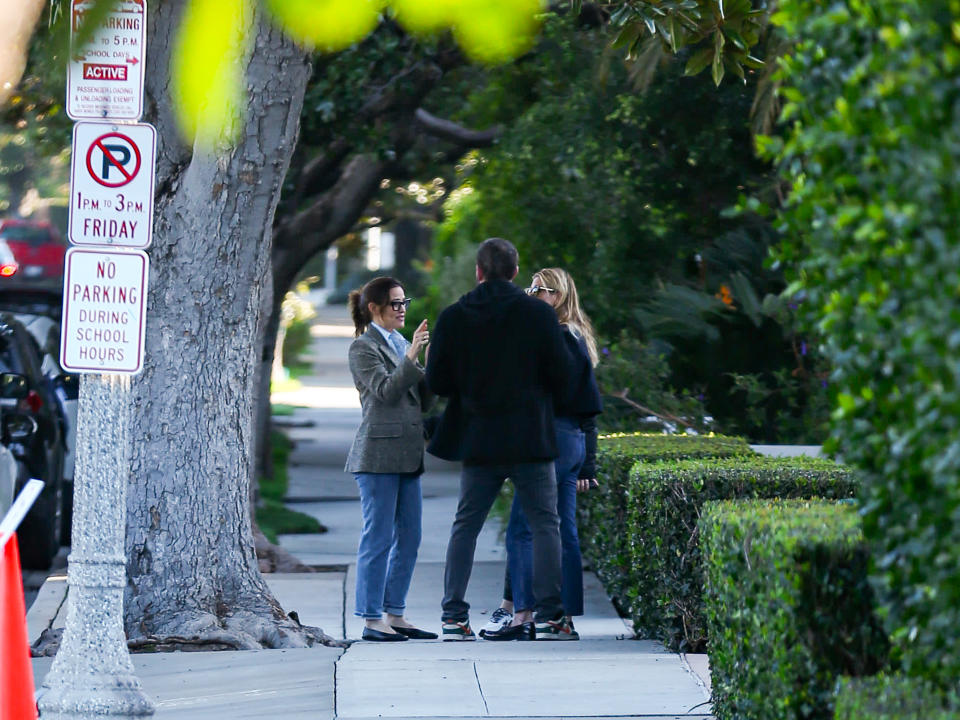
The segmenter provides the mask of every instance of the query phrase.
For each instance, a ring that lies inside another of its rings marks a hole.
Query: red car
[[[16,219],[1,219],[0,224],[0,286],[14,284],[18,285],[55,284],[62,282],[64,267],[64,258],[68,246],[54,225],[47,222]]]

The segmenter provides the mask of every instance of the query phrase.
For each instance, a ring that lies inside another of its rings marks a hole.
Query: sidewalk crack
[[[334,720],[338,717],[338,669],[340,660],[345,656],[346,651],[334,662],[333,671],[333,714],[332,716]]]
[[[341,605],[342,609],[341,622],[342,639],[347,640],[347,625],[346,621],[347,611],[347,580],[349,573],[349,565],[343,574],[342,591],[342,601]]]
[[[484,705],[484,715],[487,716],[490,714],[488,705],[480,682],[478,673],[477,668],[477,663],[473,661],[473,668],[479,692]]]

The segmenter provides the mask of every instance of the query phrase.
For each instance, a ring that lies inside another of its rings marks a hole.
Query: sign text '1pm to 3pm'
[[[149,260],[144,252],[137,250],[106,250],[71,248],[66,255],[61,338],[61,366],[67,370],[83,373],[137,373],[142,370],[144,355],[147,282],[149,271]]]

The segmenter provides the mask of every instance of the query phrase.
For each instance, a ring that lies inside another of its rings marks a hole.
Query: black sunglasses
[[[403,300],[390,300],[389,303],[390,307],[395,311],[408,308],[413,298],[407,298]]]
[[[546,292],[552,294],[558,292],[556,289],[534,285],[532,286],[527,288],[526,287],[525,292],[529,295],[537,295],[540,291]]]

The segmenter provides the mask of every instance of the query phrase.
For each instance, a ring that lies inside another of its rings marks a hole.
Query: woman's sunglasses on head
[[[525,292],[529,295],[537,295],[541,292],[546,292],[552,294],[557,292],[557,290],[552,288],[545,287],[537,285],[533,285],[525,289]]]
[[[403,300],[393,300],[389,301],[390,307],[395,311],[399,311],[402,309],[407,309],[412,301],[412,298],[407,298]]]

